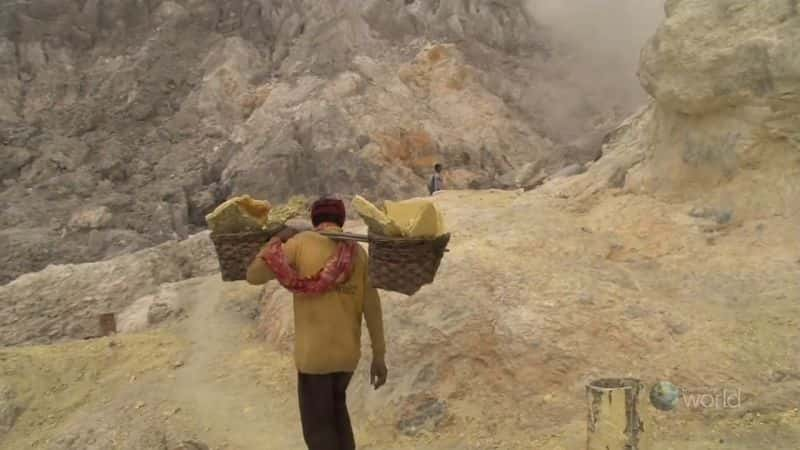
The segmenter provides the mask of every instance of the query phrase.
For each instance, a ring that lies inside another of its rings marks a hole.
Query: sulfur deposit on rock
[[[213,212],[206,216],[206,220],[210,228],[213,233],[234,233],[261,230],[267,223],[271,206],[268,202],[264,201],[256,200],[247,195],[232,198],[218,206]]]

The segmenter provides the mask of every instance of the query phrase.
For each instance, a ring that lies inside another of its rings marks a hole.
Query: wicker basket
[[[237,281],[246,279],[247,269],[250,263],[260,250],[270,239],[275,232],[275,229],[270,231],[260,231],[226,234],[216,234],[212,233],[210,236],[214,244],[218,258],[223,281]]]
[[[369,273],[373,286],[379,289],[413,295],[423,286],[433,282],[443,256],[450,239],[450,234],[446,234],[434,239],[412,239],[379,237],[373,235],[369,236]]]

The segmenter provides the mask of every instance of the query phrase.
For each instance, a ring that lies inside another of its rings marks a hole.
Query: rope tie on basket
[[[350,241],[339,241],[334,252],[320,271],[310,277],[301,277],[295,268],[290,265],[283,251],[283,245],[279,239],[269,243],[260,256],[265,263],[275,275],[280,284],[289,291],[300,294],[321,294],[329,291],[338,286],[347,282],[352,275],[357,247],[357,243]],[[323,231],[323,227],[317,227],[315,231]]]

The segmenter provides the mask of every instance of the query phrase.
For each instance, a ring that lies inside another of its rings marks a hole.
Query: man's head
[[[434,167],[434,169],[436,173],[440,173],[442,170],[442,164],[438,163],[436,163]]]
[[[346,215],[346,211],[344,203],[340,200],[331,198],[321,198],[312,204],[311,215],[312,224],[316,227],[323,223],[331,223],[336,224],[341,227],[344,226]]]

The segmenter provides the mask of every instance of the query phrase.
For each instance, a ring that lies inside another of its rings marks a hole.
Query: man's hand
[[[371,366],[370,377],[370,384],[373,385],[374,389],[378,389],[385,384],[388,374],[388,370],[384,360],[382,359],[374,359]]]

